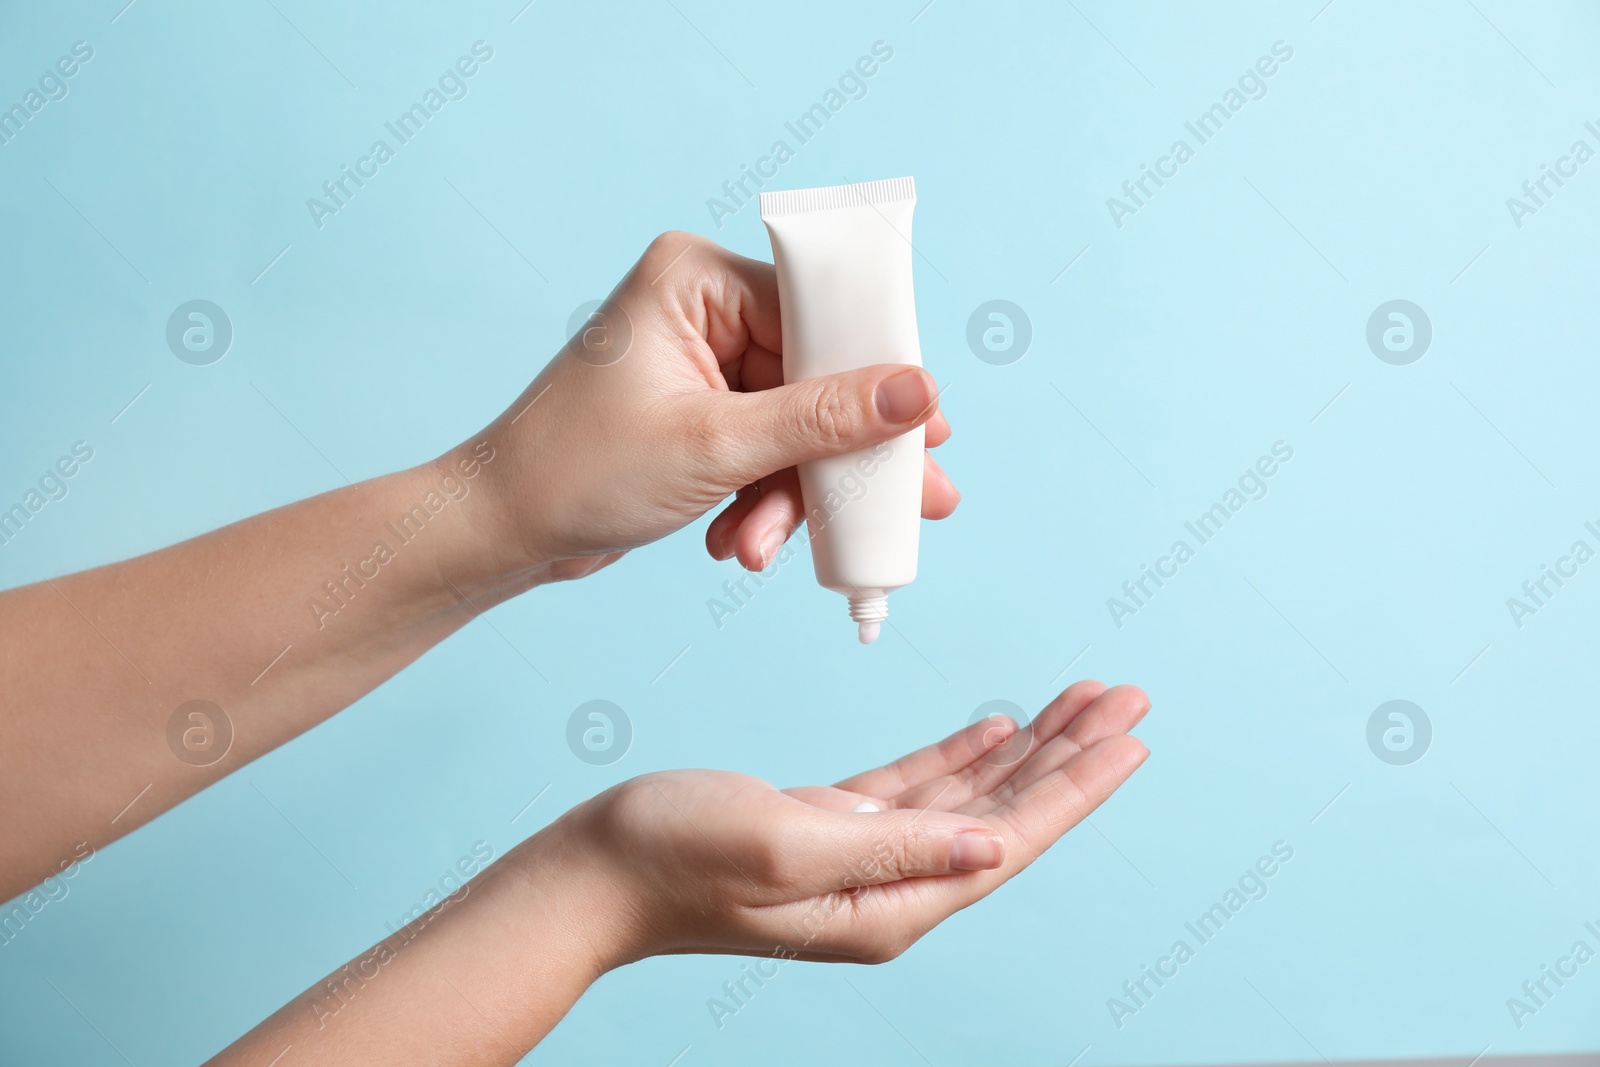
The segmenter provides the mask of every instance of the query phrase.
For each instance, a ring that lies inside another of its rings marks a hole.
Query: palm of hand
[[[1148,753],[1127,732],[1149,708],[1141,690],[1084,682],[1067,689],[1021,731],[1004,719],[977,723],[937,744],[834,785],[780,790],[749,776],[712,771],[671,772],[634,779],[610,805],[613,841],[650,904],[653,951],[735,952],[863,962],[892,959],[944,918],[986,895],[1018,873],[1091,812],[1133,773]],[[1003,842],[1004,858],[980,871],[952,862],[952,838],[973,830]],[[877,806],[879,814],[853,812],[863,801]]]

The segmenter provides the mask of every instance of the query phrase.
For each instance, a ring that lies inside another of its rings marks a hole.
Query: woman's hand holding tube
[[[762,570],[804,517],[795,464],[865,448],[927,423],[927,445],[939,445],[950,435],[931,376],[919,368],[887,364],[784,386],[777,290],[773,265],[737,256],[694,234],[669,233],[657,238],[600,309],[505,413],[473,440],[489,439],[496,449],[480,514],[488,525],[483,549],[506,573],[526,573],[532,581],[578,577],[694,521],[732,494],[737,498],[712,522],[706,538],[711,555]],[[923,516],[940,519],[953,511],[960,496],[931,457],[926,460]]]

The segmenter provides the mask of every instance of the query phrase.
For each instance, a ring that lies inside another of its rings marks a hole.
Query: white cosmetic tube
[[[761,215],[771,237],[781,309],[784,380],[789,383],[877,364],[921,365],[913,286],[911,227],[916,192],[912,177],[760,195]],[[872,643],[888,613],[888,593],[913,581],[917,571],[925,438],[922,426],[874,447],[801,465],[800,480],[818,584],[845,595],[862,643]]]

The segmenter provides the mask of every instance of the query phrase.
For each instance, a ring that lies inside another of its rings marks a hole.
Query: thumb
[[[948,813],[906,809],[877,813],[818,812],[797,832],[805,839],[791,843],[807,858],[806,867],[817,884],[817,891],[836,890],[921,877],[996,869],[1004,863],[1004,840],[994,828],[976,818]]]
[[[720,438],[731,443],[726,474],[737,487],[796,464],[862,449],[904,433],[924,423],[937,410],[938,390],[932,376],[919,367],[888,363],[821,377],[751,393],[726,393],[707,398],[714,406],[709,415],[722,423]]]

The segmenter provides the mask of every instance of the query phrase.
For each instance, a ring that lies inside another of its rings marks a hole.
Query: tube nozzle
[[[881,622],[888,616],[887,594],[879,592],[863,592],[849,597],[849,609],[851,619],[859,624],[859,639],[862,644],[871,644],[879,637],[881,629]]]

